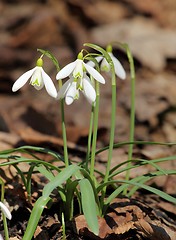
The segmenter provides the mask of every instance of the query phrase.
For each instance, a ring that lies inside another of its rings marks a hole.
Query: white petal
[[[0,203],[0,208],[2,212],[3,212],[7,219],[8,218],[10,221],[12,217],[12,216],[8,208],[1,202]]]
[[[68,105],[72,104],[76,97],[77,98],[79,95],[79,93],[77,89],[76,88],[76,82],[72,82],[72,83],[66,94],[65,101],[67,105]]]
[[[96,62],[100,62],[103,58],[103,56],[98,56],[94,58],[98,61]]]
[[[76,60],[76,65],[74,70],[73,73],[73,77],[76,78],[82,78],[83,76],[83,60],[79,59]]]
[[[57,92],[52,80],[51,79],[45,72],[42,68],[42,74],[43,80],[46,90],[50,96],[54,97],[55,99],[57,96]]]
[[[109,52],[109,54],[111,57],[114,64],[115,72],[117,76],[123,80],[126,78],[126,73],[122,65],[119,60],[115,57],[114,57],[113,53],[111,56],[110,54]]]
[[[105,80],[101,74],[96,70],[92,67],[85,63],[83,63],[85,67],[89,74],[93,76],[97,81],[103,84],[105,83]]]
[[[0,240],[3,240],[3,238],[1,234],[0,235]]]
[[[83,93],[89,101],[91,103],[95,101],[96,99],[96,93],[94,88],[89,78],[86,76],[87,77],[83,78]]]
[[[42,67],[37,66],[33,74],[32,75],[30,83],[36,90],[41,90],[43,87],[44,86],[42,74]]]
[[[111,71],[110,70],[110,66],[106,59],[104,58],[101,64],[101,70],[107,72]]]
[[[70,63],[63,68],[57,73],[56,78],[57,80],[65,78],[70,75],[73,71],[77,63],[77,60],[75,60],[75,61]]]
[[[94,62],[90,60],[91,61],[86,62],[88,63],[85,63],[92,67],[95,67],[95,63]],[[99,57],[95,57],[95,59],[97,60],[98,64],[103,58],[102,56],[97,56]]]
[[[41,86],[33,85],[33,87],[37,90],[41,90],[42,89],[44,85],[43,80],[40,85]]]
[[[69,80],[65,82],[59,91],[57,97],[57,99],[60,99],[65,97],[66,93],[71,85],[71,84],[73,80],[74,79],[69,79]]]
[[[12,87],[12,91],[15,92],[25,85],[28,80],[32,75],[34,72],[36,68],[36,67],[26,72],[18,78],[15,82]]]

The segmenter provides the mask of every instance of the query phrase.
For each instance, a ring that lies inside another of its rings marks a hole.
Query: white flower
[[[45,85],[46,90],[50,96],[54,97],[55,99],[57,96],[57,92],[55,87],[51,79],[45,72],[42,67],[43,63],[43,61],[40,57],[37,62],[37,66],[30,70],[26,72],[16,80],[17,81],[13,84],[12,91],[15,92],[25,85],[31,76],[30,84],[36,89],[39,90],[43,88]]]
[[[92,83],[89,77],[88,77],[85,72],[83,75],[83,78],[76,79],[76,80],[71,76],[68,81],[64,83],[64,84],[58,93],[58,99],[63,98],[65,97],[65,101],[67,105],[68,105],[72,104],[74,100],[79,98],[79,90],[81,90],[82,91],[84,95],[91,104],[96,101],[96,93]]]
[[[87,65],[89,64],[84,63],[82,59],[78,59],[73,62],[67,65],[62,69],[60,70],[56,76],[57,80],[65,78],[69,76],[69,80],[64,84],[58,93],[58,99],[63,98],[65,97],[65,101],[67,105],[71,104],[74,100],[79,98],[79,90],[81,90],[91,104],[92,103],[94,102],[96,98],[96,93],[92,83],[90,79],[86,74],[86,71],[96,80],[101,83],[105,84],[105,80],[101,74],[91,66]]]
[[[111,58],[114,65],[115,73],[117,76],[123,80],[126,78],[126,73],[123,67],[118,59],[114,56],[112,52],[108,52],[108,53]],[[98,61],[96,62],[101,62],[100,67],[101,70],[104,71],[109,72],[111,69],[109,64],[106,59],[102,56],[99,56],[95,58]],[[94,67],[95,65],[96,64],[92,61],[90,61],[86,64],[90,64],[88,65]]]
[[[0,208],[3,213],[4,213],[5,217],[9,219],[10,221],[12,217],[12,216],[9,210],[5,205],[5,203],[4,205],[1,201],[0,203]]]

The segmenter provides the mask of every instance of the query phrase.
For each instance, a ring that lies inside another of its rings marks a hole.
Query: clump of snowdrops
[[[41,90],[44,86],[49,95],[60,103],[61,110],[62,130],[64,146],[63,155],[46,148],[30,146],[25,146],[0,152],[0,158],[9,160],[1,163],[1,167],[8,165],[14,166],[21,177],[27,192],[30,202],[31,190],[31,180],[33,172],[38,172],[44,175],[48,179],[48,183],[44,187],[41,195],[35,203],[31,213],[23,239],[24,240],[30,240],[33,236],[43,211],[47,204],[52,202],[52,196],[53,190],[57,190],[61,199],[61,207],[58,211],[59,218],[62,223],[63,229],[63,238],[66,235],[65,222],[72,219],[75,206],[73,200],[76,198],[79,204],[79,214],[83,213],[87,222],[89,228],[95,235],[99,234],[98,216],[102,217],[106,214],[108,207],[112,200],[122,193],[130,198],[138,188],[143,188],[160,196],[170,202],[176,203],[176,199],[162,191],[154,188],[145,184],[149,180],[158,176],[176,174],[176,170],[164,170],[157,165],[157,163],[170,160],[174,160],[176,156],[169,157],[151,160],[141,159],[133,159],[133,144],[156,144],[171,145],[175,143],[134,142],[135,104],[135,71],[133,59],[128,45],[119,43],[108,44],[106,50],[95,44],[88,43],[83,46],[93,49],[93,53],[83,48],[78,54],[76,60],[70,63],[61,69],[57,60],[51,52],[41,49],[37,49],[41,54],[34,68],[26,72],[16,80],[12,88],[13,92],[17,91],[28,82],[37,90]],[[88,137],[86,158],[82,160],[79,164],[69,159],[69,155],[67,145],[67,140],[65,114],[65,107],[70,107],[66,105],[74,104],[74,100],[79,100],[80,93],[84,95],[90,104],[91,111],[89,133]],[[116,82],[120,79],[125,80],[126,76],[126,72],[118,59],[113,53],[113,45],[117,45],[126,52],[130,67],[131,91],[130,102],[131,100],[130,127],[130,136],[127,142],[114,143],[116,108],[117,101],[116,96]],[[111,108],[110,126],[109,145],[101,149],[97,149],[97,136],[99,112],[99,106],[101,89],[107,84],[111,84],[112,95]],[[118,148],[125,145],[129,145],[128,159],[111,169],[111,164],[113,149]],[[56,68],[56,80],[58,80],[58,90],[49,75],[43,70],[43,60],[47,56],[53,63]],[[152,165],[155,170],[151,173],[130,179],[130,169],[139,167],[148,164]],[[96,156],[102,151],[108,151],[108,155],[105,173],[101,173],[95,168]],[[45,162],[34,154],[39,152],[51,155],[54,161],[62,161],[63,167],[57,167],[50,162]],[[23,173],[20,169],[20,163],[25,162],[29,164],[29,172]],[[6,221],[4,220],[5,239],[8,240],[8,230]],[[118,180],[118,174],[126,172],[126,178],[123,180]],[[31,155],[31,158],[26,158],[16,152],[26,152]],[[107,196],[107,189],[110,185],[114,190]],[[101,177],[101,181],[97,180],[95,173],[99,173]],[[103,71],[107,72],[105,80],[102,74]],[[4,200],[3,194],[0,201]],[[2,215],[6,214],[5,210]]]

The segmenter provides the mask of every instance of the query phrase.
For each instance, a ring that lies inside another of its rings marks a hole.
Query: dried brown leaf
[[[87,235],[92,236],[92,240],[93,239],[97,237],[92,233],[91,232],[88,227],[87,224],[86,220],[84,216],[85,215],[81,215],[77,216],[74,220],[75,220],[75,224],[77,233],[81,232],[82,235]],[[106,222],[104,218],[100,218],[98,219],[99,229],[99,236],[100,238],[104,238],[109,234],[113,233],[112,229],[109,226]]]
[[[156,240],[160,239],[161,240],[171,240],[170,236],[167,233],[162,227],[155,225],[151,223],[149,223],[145,220],[144,219],[140,219],[134,223],[134,226],[141,232],[142,232],[145,237],[147,237],[147,239]]]
[[[127,222],[127,223],[118,227],[113,228],[114,233],[117,234],[124,234],[124,233],[129,231],[130,229],[134,229],[134,222]]]
[[[157,72],[162,70],[166,65],[166,58],[176,58],[176,46],[175,44],[176,34],[174,30],[163,29],[157,25],[155,21],[142,18],[133,18],[135,19],[125,20],[117,23],[113,23],[102,26],[98,26],[91,31],[92,41],[103,46],[107,45],[110,42],[117,41],[124,42],[128,43],[133,54],[143,65]]]

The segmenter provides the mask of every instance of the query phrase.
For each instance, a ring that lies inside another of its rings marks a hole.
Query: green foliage
[[[94,194],[92,187],[90,183],[87,179],[82,179],[79,181],[81,196],[81,200],[83,212],[86,219],[88,225],[95,235],[98,235],[99,231],[99,227],[98,223],[97,214],[96,204]]]

